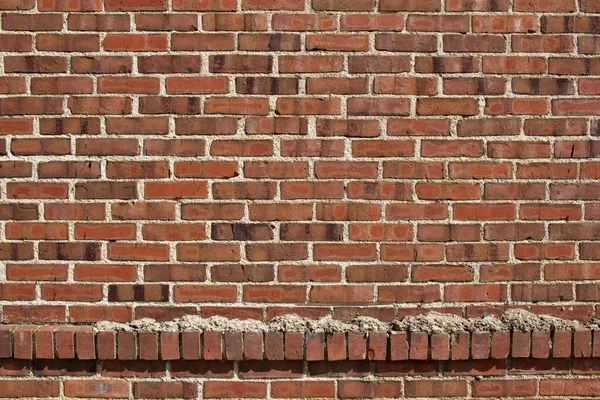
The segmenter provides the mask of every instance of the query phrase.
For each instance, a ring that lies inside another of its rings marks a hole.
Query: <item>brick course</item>
[[[5,379],[3,385],[26,385],[29,381],[13,379],[34,372],[40,387],[51,386],[44,395],[55,396],[60,384],[69,398],[87,397],[91,394],[113,398],[130,397],[131,387],[135,398],[198,398],[199,393],[205,397],[242,397],[261,392],[270,384],[273,395],[278,392],[284,397],[295,397],[288,390],[298,387],[304,397],[357,397],[380,397],[379,391],[393,390],[387,397],[402,397],[402,386],[406,397],[466,396],[469,386],[473,397],[506,396],[528,397],[561,393],[565,395],[593,394],[585,385],[595,385],[594,380],[583,378],[558,379],[546,375],[588,375],[597,370],[597,357],[600,331],[581,328],[575,331],[517,331],[436,333],[412,332],[307,332],[244,332],[194,331],[172,332],[95,330],[90,327],[67,325],[62,326],[14,325],[0,327],[0,363]],[[9,397],[36,396],[27,386],[17,389],[6,388]],[[240,371],[241,382],[215,381],[214,378],[231,378],[235,369]],[[165,381],[167,368],[171,369],[171,380]],[[65,375],[61,381],[43,378]],[[371,375],[378,380],[356,380]],[[70,380],[70,374],[84,379]],[[146,360],[154,360],[150,369]],[[435,385],[430,379],[436,375]]]

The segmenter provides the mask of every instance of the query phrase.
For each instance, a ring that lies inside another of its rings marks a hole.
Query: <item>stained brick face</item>
[[[266,320],[282,314],[347,319],[363,314],[387,321],[433,310],[473,317],[499,315],[511,307],[582,321],[600,317],[600,182],[600,0],[0,0],[0,317],[0,397],[136,398],[487,397],[549,398],[597,395],[600,383],[586,375],[598,370],[600,340],[591,332],[548,332],[509,336],[496,332],[459,336],[329,336],[249,332],[212,335],[89,331],[89,326],[101,320],[127,322],[147,316],[164,321],[190,314]],[[586,376],[542,379],[536,375],[569,373]],[[360,380],[369,373],[385,380]]]

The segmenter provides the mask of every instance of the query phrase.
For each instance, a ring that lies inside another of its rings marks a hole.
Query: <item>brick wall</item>
[[[291,397],[590,396],[598,393],[596,351],[549,353],[493,358],[490,339],[486,358],[467,351],[467,359],[430,360],[433,342],[425,343],[425,359],[393,360],[389,340],[384,360],[348,359],[316,360],[280,358],[263,362],[229,358],[185,363],[168,359],[163,364],[135,358],[100,359],[95,351],[60,358],[55,347],[56,329],[85,329],[101,320],[124,322],[146,317],[164,321],[190,314],[266,320],[291,312],[314,319],[328,314],[343,321],[362,314],[387,321],[432,310],[469,316],[499,315],[509,307],[524,307],[536,313],[586,321],[600,313],[600,182],[600,121],[600,2],[596,0],[0,0],[0,305],[9,351],[0,354],[0,396],[129,397]],[[16,333],[32,350],[14,355]],[[581,374],[581,382],[565,378],[543,379],[564,373]],[[445,382],[432,386],[432,375]],[[480,375],[500,375],[478,382]]]

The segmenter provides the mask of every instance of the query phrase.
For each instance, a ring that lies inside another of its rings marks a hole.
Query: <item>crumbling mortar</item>
[[[275,318],[266,323],[251,319],[243,320],[218,317],[203,318],[189,315],[172,321],[158,322],[150,318],[146,318],[128,323],[115,323],[107,321],[102,321],[96,324],[96,330],[104,330],[109,329],[131,331],[184,331],[189,330],[235,332],[261,332],[272,331],[295,332],[385,332],[400,331],[438,333],[454,333],[464,331],[501,331],[505,330],[530,332],[540,330],[577,330],[580,325],[577,321],[570,321],[546,315],[536,315],[522,309],[513,309],[504,313],[499,319],[492,316],[486,316],[482,318],[465,318],[450,314],[443,314],[436,312],[409,317],[389,323],[382,322],[374,318],[360,316],[346,322],[335,320],[330,316],[326,316],[318,320],[313,320],[293,314],[289,314]],[[583,325],[589,328],[594,329],[599,328],[598,320],[592,320]]]

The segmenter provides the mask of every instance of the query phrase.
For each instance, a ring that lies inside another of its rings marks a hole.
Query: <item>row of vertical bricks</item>
[[[429,334],[424,332],[328,332],[236,332],[196,331],[172,332],[124,331],[104,330],[95,332],[92,327],[70,326],[45,326],[23,325],[19,326],[4,326],[0,328],[0,358],[41,359],[159,360],[294,360],[319,361],[363,360],[386,361],[417,360],[467,360],[519,358],[537,358],[600,357],[600,331],[585,329],[574,331],[536,331],[532,332],[510,331],[488,331]]]

